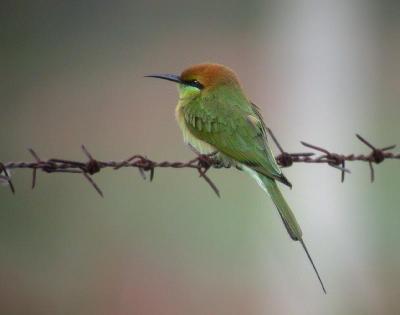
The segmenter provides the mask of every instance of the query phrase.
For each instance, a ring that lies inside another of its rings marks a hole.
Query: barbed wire
[[[89,182],[99,195],[103,197],[103,192],[92,178],[94,174],[98,173],[102,170],[108,168],[116,170],[129,167],[137,168],[143,179],[147,178],[146,173],[149,173],[149,181],[153,180],[156,168],[169,168],[180,169],[187,168],[196,170],[201,178],[205,180],[218,197],[220,196],[218,188],[215,184],[209,177],[207,173],[210,168],[230,168],[232,165],[224,165],[215,158],[216,153],[205,155],[200,155],[186,162],[157,162],[139,154],[134,155],[123,161],[102,161],[95,158],[93,156],[83,144],[81,148],[88,160],[86,162],[55,158],[42,160],[36,152],[32,149],[27,149],[35,160],[31,162],[10,162],[4,163],[0,162],[0,181],[7,183],[12,193],[16,193],[9,171],[15,169],[32,169],[32,190],[37,185],[37,172],[40,171],[47,173],[72,173],[81,174]],[[392,145],[381,148],[377,148],[364,138],[358,134],[355,136],[371,150],[369,154],[349,154],[345,155],[331,152],[325,148],[301,141],[302,145],[319,153],[312,152],[292,153],[285,151],[271,130],[267,129],[280,152],[276,157],[278,164],[282,167],[289,167],[296,163],[317,163],[326,164],[341,171],[341,182],[345,181],[345,173],[351,173],[346,167],[346,162],[360,161],[369,163],[371,182],[375,180],[375,174],[373,164],[378,164],[390,159],[400,159],[400,153],[389,152],[394,149],[397,145]]]

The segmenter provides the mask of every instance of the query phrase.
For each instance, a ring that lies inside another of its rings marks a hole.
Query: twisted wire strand
[[[14,169],[32,169],[32,189],[35,188],[37,181],[37,172],[40,171],[48,173],[72,173],[81,174],[92,186],[96,190],[99,195],[103,197],[103,192],[93,179],[93,175],[104,169],[108,168],[116,170],[129,167],[138,169],[143,179],[147,179],[146,173],[149,173],[149,181],[153,180],[156,168],[171,168],[180,169],[187,168],[196,170],[201,178],[205,180],[218,197],[220,196],[218,188],[210,178],[207,173],[210,168],[229,168],[230,166],[222,165],[215,158],[215,153],[208,155],[200,155],[186,162],[171,162],[167,161],[157,162],[139,154],[134,155],[123,161],[102,161],[95,158],[83,144],[81,148],[87,159],[86,162],[54,158],[42,160],[36,152],[32,149],[27,149],[35,160],[30,162],[10,162],[4,163],[0,162],[0,182],[6,182],[13,194],[16,191],[8,171]],[[281,167],[289,167],[296,163],[307,163],[326,164],[341,171],[341,181],[345,181],[345,173],[351,173],[346,167],[346,163],[356,161],[367,162],[369,165],[371,180],[372,183],[375,178],[374,164],[379,164],[386,160],[395,159],[400,160],[400,153],[395,153],[391,152],[396,146],[392,145],[381,148],[377,148],[364,138],[356,133],[357,138],[370,149],[370,154],[342,154],[331,152],[325,148],[301,141],[301,145],[318,152],[289,153],[285,151],[271,130],[267,129],[279,150],[280,154],[276,156],[276,160]]]

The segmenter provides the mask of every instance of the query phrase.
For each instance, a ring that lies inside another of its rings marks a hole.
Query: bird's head
[[[178,83],[178,87],[180,99],[192,98],[206,94],[222,87],[229,87],[240,88],[240,85],[234,72],[227,67],[219,64],[205,63],[192,66],[184,70],[180,75],[170,74],[159,74],[149,75],[146,77],[152,77],[166,80]]]

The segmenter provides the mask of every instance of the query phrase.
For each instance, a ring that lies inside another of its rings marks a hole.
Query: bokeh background
[[[234,170],[214,170],[209,173],[221,190],[222,198],[218,199],[196,173],[189,170],[158,170],[152,183],[143,181],[136,170],[105,171],[94,178],[106,194],[102,200],[81,176],[39,174],[37,189],[30,191],[30,171],[14,171],[13,176],[18,193],[12,196],[7,187],[0,187],[0,314],[311,314],[398,314],[400,310],[400,167],[397,161],[388,161],[376,167],[376,183],[370,184],[367,164],[349,163],[352,173],[341,185],[339,171],[326,166],[296,165],[284,171],[295,189],[282,188],[304,231],[305,240],[326,284],[328,295],[324,296],[301,247],[290,240],[271,202],[250,178]],[[265,119],[288,151],[304,151],[299,142],[303,140],[340,152],[367,153],[367,149],[353,136],[357,131],[376,144],[384,146],[400,142],[400,36],[399,1],[314,0],[235,1],[0,1],[0,161],[31,160],[26,148],[34,147],[42,158],[58,157],[84,160],[79,146],[84,143],[97,158],[121,160],[135,153],[142,153],[156,160],[188,160],[193,154],[183,144],[173,115],[178,93],[172,83],[143,78],[148,73],[177,73],[191,64],[207,61],[223,63],[236,70],[248,95],[261,107]]]

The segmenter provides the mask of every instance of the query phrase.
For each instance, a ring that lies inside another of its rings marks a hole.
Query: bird
[[[203,63],[190,66],[179,75],[175,74],[151,74],[145,76],[175,82],[178,86],[179,100],[175,110],[175,116],[183,136],[183,140],[198,154],[214,154],[219,162],[233,166],[249,174],[270,197],[275,205],[286,229],[292,240],[300,242],[312,266],[324,293],[327,293],[323,282],[303,239],[303,234],[294,214],[285,199],[276,182],[284,184],[292,188],[292,186],[279,167],[268,143],[267,128],[262,116],[260,108],[250,101],[246,95],[238,78],[234,71],[228,67],[217,63]]]

